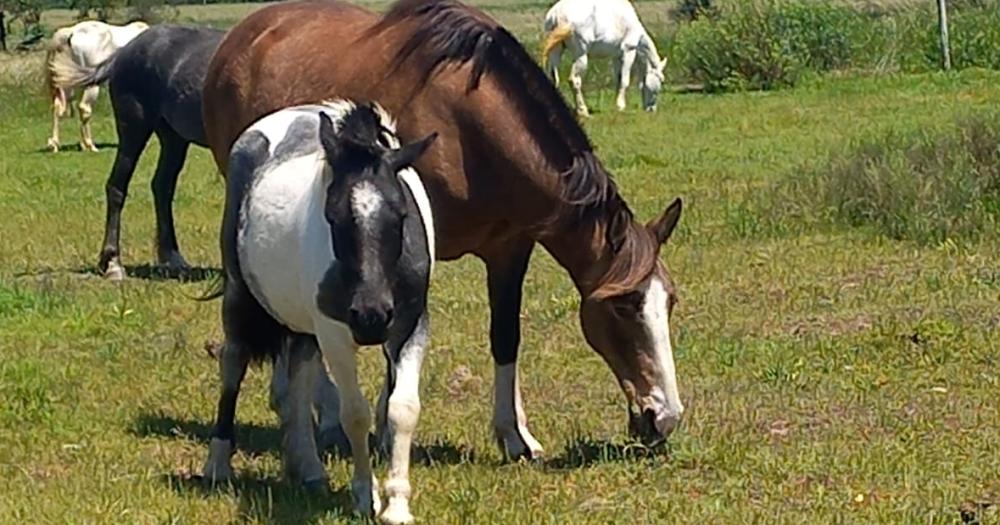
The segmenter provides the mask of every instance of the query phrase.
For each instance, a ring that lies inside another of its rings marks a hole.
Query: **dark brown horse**
[[[518,386],[516,362],[520,337],[519,315],[523,281],[533,247],[540,243],[569,273],[582,297],[580,315],[584,336],[609,365],[629,401],[629,429],[651,443],[673,432],[684,413],[675,377],[668,318],[675,300],[674,285],[657,255],[681,216],[679,198],[648,224],[637,222],[564,100],[530,56],[507,30],[482,12],[452,0],[402,0],[382,16],[338,0],[286,2],[258,10],[231,30],[214,56],[204,87],[204,118],[209,145],[223,173],[233,141],[255,120],[280,108],[332,98],[377,101],[400,119],[399,135],[405,142],[437,130],[441,137],[416,165],[429,193],[435,219],[438,258],[448,260],[472,253],[486,263],[491,311],[491,346],[495,364],[495,434],[504,453],[510,456],[536,456],[542,449],[528,431]]]

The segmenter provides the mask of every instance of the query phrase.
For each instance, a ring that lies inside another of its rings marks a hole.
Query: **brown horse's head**
[[[634,222],[628,213],[623,226],[608,225],[608,238],[620,235],[614,258],[600,285],[582,300],[580,314],[583,332],[590,345],[599,353],[612,369],[629,401],[629,430],[649,445],[658,443],[676,428],[684,411],[678,392],[670,333],[670,315],[676,300],[675,288],[666,268],[658,258],[659,249],[671,235],[680,217],[681,201],[677,199],[655,220],[644,226]],[[620,228],[621,233],[614,233],[614,228]]]

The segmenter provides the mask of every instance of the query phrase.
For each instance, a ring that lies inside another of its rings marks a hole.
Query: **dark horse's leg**
[[[533,246],[533,241],[525,239],[512,244],[512,248],[482,258],[486,264],[491,313],[491,325],[490,330],[491,348],[495,363],[495,400],[493,424],[500,450],[507,458],[539,458],[543,452],[541,445],[536,441],[527,428],[527,419],[522,406],[517,374],[517,357],[520,340],[520,314],[523,282]]]
[[[223,325],[226,339],[220,356],[220,376],[222,384],[215,423],[209,449],[209,456],[202,471],[206,481],[213,483],[230,479],[232,475],[231,456],[235,449],[234,429],[236,408],[241,384],[250,360],[276,356],[286,336],[286,330],[267,314],[253,296],[245,284],[237,277],[230,275],[226,279],[222,310]]]
[[[184,271],[189,270],[189,266],[180,253],[174,226],[172,205],[178,179],[185,162],[190,143],[184,139],[169,126],[163,125],[155,131],[162,146],[156,170],[151,185],[155,206],[157,229],[158,262],[171,270]]]
[[[106,183],[106,221],[103,245],[99,258],[99,269],[103,272],[105,277],[111,280],[124,280],[125,272],[120,261],[120,237],[121,215],[127,195],[128,187],[139,159],[152,133],[152,128],[144,119],[142,109],[137,102],[127,101],[115,101],[115,115],[119,145],[111,172]]]

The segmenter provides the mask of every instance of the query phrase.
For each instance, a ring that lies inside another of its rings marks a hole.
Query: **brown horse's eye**
[[[637,292],[626,294],[612,300],[612,307],[616,316],[623,318],[631,318],[637,316],[641,307],[642,295]]]

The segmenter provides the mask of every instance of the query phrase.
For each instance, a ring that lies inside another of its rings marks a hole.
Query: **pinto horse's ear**
[[[647,224],[647,228],[657,241],[661,245],[666,242],[674,230],[679,220],[682,209],[682,202],[680,198],[676,198],[666,209],[661,216]]]
[[[439,134],[436,131],[424,138],[418,141],[407,144],[398,149],[391,150],[387,153],[386,160],[390,168],[394,173],[413,164],[427,149],[435,140]]]
[[[334,124],[329,115],[321,111],[319,114],[319,134],[320,142],[329,159],[337,158],[342,152],[341,144],[337,135]]]

